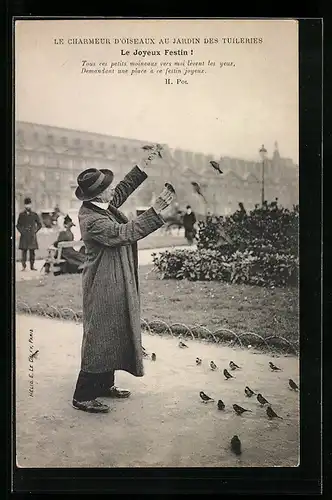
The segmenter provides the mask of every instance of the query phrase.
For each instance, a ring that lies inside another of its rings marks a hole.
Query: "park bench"
[[[67,241],[59,242],[57,246],[51,245],[47,248],[48,254],[45,260],[44,266],[46,274],[53,272],[59,271],[61,264],[65,262],[65,259],[62,258],[62,252],[63,248],[72,248],[77,247],[81,248],[85,243],[81,240],[75,241]]]

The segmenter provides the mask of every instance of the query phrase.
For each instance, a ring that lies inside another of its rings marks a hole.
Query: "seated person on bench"
[[[73,248],[62,248],[61,257],[66,262],[62,262],[59,266],[60,270],[53,274],[57,275],[69,273],[81,273],[83,270],[85,259],[85,255],[80,251],[78,251]],[[56,242],[53,243],[56,248],[60,242],[69,241],[74,241],[74,236],[70,228],[75,225],[70,217],[67,214],[64,220],[64,228],[59,234]]]

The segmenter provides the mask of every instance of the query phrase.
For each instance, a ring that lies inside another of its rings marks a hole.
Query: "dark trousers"
[[[29,256],[30,266],[32,269],[35,261],[35,250],[33,249],[29,249]],[[27,254],[28,250],[27,249],[23,249],[25,250],[22,250],[22,260],[21,260],[23,268],[26,268]]]
[[[114,371],[107,372],[101,373],[88,373],[81,370],[79,373],[75,391],[72,399],[79,401],[88,401],[93,400],[98,397],[102,395],[104,390],[113,386],[114,384]]]

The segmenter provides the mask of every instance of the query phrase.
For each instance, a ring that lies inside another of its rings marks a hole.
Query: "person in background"
[[[16,227],[20,234],[19,248],[22,253],[22,271],[26,271],[27,253],[29,251],[30,270],[37,271],[34,266],[35,260],[35,252],[38,248],[37,234],[42,226],[40,219],[37,213],[32,210],[32,205],[31,198],[25,198],[24,203],[25,206],[24,211],[20,212]]]
[[[143,377],[143,354],[141,338],[140,300],[138,276],[138,253],[137,242],[163,226],[164,220],[161,215],[174,199],[174,193],[166,186],[149,209],[130,221],[119,209],[133,192],[140,186],[147,177],[146,169],[148,165],[147,161],[158,156],[158,149],[150,153],[148,159],[132,169],[114,188],[112,184],[114,176],[111,170],[90,168],[79,175],[77,181],[76,197],[83,202],[79,211],[79,223],[86,250],[86,260],[82,276],[83,294],[83,336],[81,352],[81,364],[71,404],[75,409],[92,413],[105,413],[111,410],[109,406],[96,398],[126,398],[130,396],[129,390],[119,388],[115,384],[115,370],[125,371],[137,377]]]
[[[196,231],[194,226],[196,222],[196,217],[193,211],[192,210],[190,205],[189,204],[186,208],[186,212],[183,217],[183,224],[185,231],[185,237],[190,245],[192,244],[196,234]]]
[[[66,261],[60,265],[60,270],[53,274],[57,275],[69,273],[78,273],[82,272],[84,267],[85,257],[83,253],[78,251],[73,248],[63,248],[61,253],[61,257]],[[67,214],[64,218],[64,225],[63,230],[60,231],[56,242],[54,242],[54,246],[58,248],[58,243],[66,241],[74,241],[74,237],[73,233],[70,229],[75,225],[70,217]]]

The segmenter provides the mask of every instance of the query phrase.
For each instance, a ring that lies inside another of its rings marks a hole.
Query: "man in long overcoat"
[[[113,173],[108,170],[88,169],[79,175],[76,195],[83,203],[79,211],[79,222],[86,253],[86,259],[82,277],[83,291],[83,336],[81,352],[81,366],[72,402],[74,408],[85,411],[97,413],[109,411],[110,407],[97,400],[98,397],[124,398],[130,396],[130,391],[115,387],[114,370],[124,370],[137,377],[144,376],[143,368],[141,334],[140,307],[138,275],[138,260],[137,241],[160,228],[164,223],[161,213],[172,201],[173,193],[165,188],[157,199],[152,207],[130,222],[118,209],[148,176],[144,171],[146,164],[142,167],[135,166],[114,189],[112,185]],[[150,162],[156,154],[153,150],[147,158]]]
[[[29,255],[30,267],[32,271],[36,271],[34,266],[35,260],[35,252],[38,248],[37,236],[37,232],[41,229],[42,225],[38,214],[31,209],[31,199],[26,197],[24,201],[25,209],[19,215],[16,227],[20,234],[19,248],[22,253],[22,271],[26,270],[27,253],[29,249]]]

